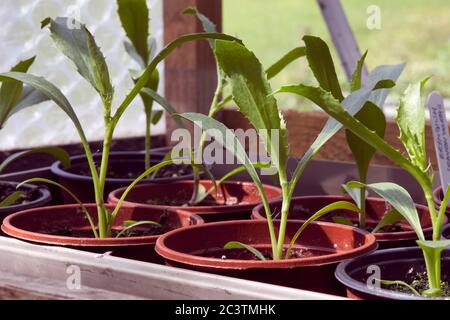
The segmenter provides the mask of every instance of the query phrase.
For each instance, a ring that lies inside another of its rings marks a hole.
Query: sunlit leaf
[[[38,153],[43,153],[48,154],[55,158],[56,160],[60,161],[62,165],[66,168],[70,167],[71,163],[70,156],[64,149],[57,147],[44,147],[42,148],[37,148],[20,152],[15,153],[6,158],[0,165],[0,172],[4,170],[9,164],[15,161],[20,158],[33,154]]]
[[[85,25],[70,18],[62,17],[57,17],[55,20],[51,19],[49,20],[52,39],[61,52],[69,58],[75,65],[80,75],[87,80],[104,99],[111,100],[113,95],[113,88],[110,79],[108,68],[104,56],[95,42],[94,38]]]
[[[285,259],[289,259],[291,251],[295,243],[304,230],[312,223],[324,215],[330,212],[338,210],[346,210],[350,212],[354,212],[355,214],[359,214],[359,208],[352,203],[347,201],[338,201],[327,205],[315,213],[304,222],[292,238],[289,246],[286,252]]]
[[[231,241],[227,243],[224,246],[225,249],[232,249],[241,248],[247,250],[253,254],[260,260],[266,260],[266,259],[262,253],[260,251],[253,247],[237,241]]]
[[[163,227],[158,222],[145,220],[140,221],[128,220],[124,222],[124,224],[126,227],[121,230],[116,236],[116,238],[120,238],[121,236],[126,234],[130,230],[139,226],[145,225],[149,225],[159,227]]]
[[[402,220],[403,219],[403,215],[399,213],[396,209],[392,209],[384,215],[377,225],[372,231],[372,233],[376,233],[386,226],[392,225]]]
[[[422,96],[423,88],[428,79],[426,79],[421,82],[408,86],[401,99],[396,118],[400,131],[400,139],[405,147],[412,162],[423,171],[426,171],[428,167],[426,154],[425,141],[425,108]]]
[[[267,68],[265,72],[266,72],[267,79],[270,79],[274,77],[278,74],[291,63],[301,57],[306,56],[306,48],[302,46],[303,47],[297,47],[291,50],[273,64],[268,68]]]
[[[362,182],[366,183],[367,174],[369,167],[369,165],[376,151],[373,147],[365,142],[350,131],[346,129],[346,137],[348,145],[351,151],[359,172],[359,176]],[[384,114],[380,108],[368,101],[357,114],[356,112],[355,118],[372,131],[382,138],[384,138],[386,126],[386,120]]]
[[[128,38],[131,42],[136,52],[141,58],[145,66],[148,64],[149,58],[148,38],[149,34],[149,11],[146,0],[117,0],[118,8],[118,14],[123,28]]]
[[[14,204],[24,195],[23,192],[17,191],[12,193],[3,199],[0,203],[0,207],[5,207],[10,206]]]
[[[420,222],[420,219],[415,205],[411,197],[407,191],[401,186],[394,183],[385,182],[379,183],[367,184],[367,187],[376,193],[385,200],[397,210],[399,214],[401,214],[414,230],[418,236],[419,240],[425,240],[425,239]]]
[[[2,79],[2,85],[0,89],[0,128],[4,127],[4,124],[9,117],[14,111],[13,111],[16,106],[20,101],[23,93],[23,84],[21,81],[17,81],[13,79]],[[26,73],[36,58],[34,57],[20,62],[18,64],[11,68],[10,72],[21,72]]]
[[[351,87],[351,91],[353,92],[360,89],[361,87],[362,69],[363,71],[364,64],[368,51],[365,51],[364,53],[358,62],[355,70],[352,76]]]
[[[339,83],[332,58],[328,46],[323,40],[318,37],[312,36],[304,36],[303,40],[306,46],[306,56],[310,67],[316,79],[319,83],[320,87],[326,91],[331,92],[334,97],[340,101],[344,99]]]
[[[216,40],[215,53],[220,66],[230,80],[232,90],[233,98],[239,109],[248,119],[261,136],[264,141],[267,150],[274,164],[278,168],[284,168],[288,158],[288,152],[287,131],[285,122],[277,106],[277,102],[271,93],[271,89],[264,71],[261,64],[254,54],[244,46],[236,42]],[[273,138],[271,133],[277,133],[278,137]]]

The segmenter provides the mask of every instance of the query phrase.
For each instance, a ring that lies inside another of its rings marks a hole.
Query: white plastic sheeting
[[[37,58],[29,73],[43,76],[57,85],[69,99],[78,115],[90,140],[103,139],[103,114],[100,98],[85,80],[79,76],[71,62],[56,49],[50,37],[48,29],[40,30],[40,21],[47,17],[68,16],[74,17],[85,23],[92,33],[106,58],[115,90],[115,107],[119,104],[131,88],[133,84],[129,76],[128,69],[138,67],[124,51],[123,42],[126,37],[121,27],[117,12],[116,0],[2,0],[0,8],[0,20],[2,24],[0,31],[0,72],[7,71],[20,60],[37,54]],[[12,116],[6,125],[0,132],[0,149],[26,148],[36,146],[79,142],[78,136],[71,122],[61,110],[51,102],[47,102],[22,111]],[[138,96],[122,118],[114,136],[121,137],[142,135],[145,131],[145,117],[140,99]],[[157,39],[158,49],[162,47],[163,36],[162,19],[162,0],[147,0],[151,14],[150,32]],[[154,134],[164,132],[164,120],[152,129]],[[159,89],[162,93],[163,78]]]

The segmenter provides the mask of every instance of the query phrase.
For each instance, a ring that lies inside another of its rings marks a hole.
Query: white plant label
[[[430,114],[430,119],[433,135],[436,153],[439,169],[440,178],[442,187],[444,191],[450,182],[450,137],[444,104],[442,96],[436,92],[432,92],[428,97],[427,104]]]

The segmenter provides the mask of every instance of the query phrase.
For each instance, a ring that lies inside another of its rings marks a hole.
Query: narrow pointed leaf
[[[216,43],[215,52],[217,60],[221,68],[230,80],[233,98],[239,109],[247,118],[262,137],[265,143],[266,149],[270,156],[275,166],[279,169],[284,167],[288,158],[288,152],[287,131],[285,122],[277,106],[277,103],[273,95],[265,73],[259,61],[253,53],[244,46],[236,42],[218,40]],[[279,136],[274,139],[271,134],[275,133]]]
[[[23,196],[23,192],[17,191],[16,191],[4,198],[0,203],[0,208],[10,206],[16,203],[17,199],[18,200]]]
[[[420,222],[420,219],[415,205],[410,195],[404,188],[397,184],[388,182],[378,183],[368,184],[367,187],[376,193],[390,204],[405,218],[416,233],[420,241],[425,239]]]
[[[323,40],[318,37],[310,36],[304,36],[303,40],[306,46],[306,54],[309,65],[316,78],[319,83],[320,87],[326,91],[331,92],[334,97],[340,101],[344,99],[339,83],[336,73],[335,68],[328,46]]]
[[[151,119],[151,123],[154,125],[155,125],[161,120],[163,113],[163,111],[161,110],[155,110],[157,111],[152,111]]]
[[[0,129],[9,117],[14,111],[13,111],[16,106],[20,101],[23,93],[23,83],[19,81],[12,79],[2,79],[2,85],[0,89]],[[23,61],[21,61],[13,67],[11,68],[10,72],[21,72],[26,73],[36,58],[34,57]]]
[[[358,62],[355,70],[352,76],[351,87],[351,91],[353,92],[360,89],[361,87],[362,69],[363,71],[364,64],[368,51],[365,51],[364,53]]]
[[[82,127],[76,114],[70,103],[61,91],[54,85],[48,81],[41,77],[36,76],[29,74],[18,72],[9,72],[5,73],[0,73],[0,81],[13,79],[14,80],[20,81],[34,88],[39,91],[57,104],[71,119],[78,131],[84,135]]]
[[[377,92],[387,90],[387,89],[378,90],[374,91],[374,88],[382,81],[388,79],[392,81],[396,81],[404,68],[404,63],[399,65],[381,66],[377,67],[369,74],[367,84],[362,88],[352,93],[348,96],[342,102],[341,108],[346,110],[351,115],[356,114],[368,100],[372,101],[376,101],[383,104],[388,94],[383,93],[378,95]],[[295,187],[299,177],[309,162],[312,158],[328,140],[332,138],[342,127],[340,121],[330,117],[320,133],[316,139],[299,162],[297,166],[291,183],[291,187]],[[276,92],[288,92],[298,94],[307,98],[329,113],[325,108],[327,106],[339,105],[339,101],[323,89],[310,87],[301,85],[296,86],[284,86]]]
[[[241,248],[247,250],[253,254],[260,260],[266,260],[266,259],[262,253],[260,251],[253,247],[237,241],[230,241],[224,245],[224,249],[232,249]]]
[[[297,47],[291,50],[282,57],[268,68],[267,70],[266,68],[266,73],[267,79],[270,79],[274,77],[278,74],[291,63],[301,57],[306,56],[306,48],[302,46],[303,47]]]
[[[186,14],[195,15],[199,20],[202,24],[203,28],[205,32],[212,33],[217,32],[217,30],[216,26],[210,19],[200,12],[198,10],[196,7],[187,7],[183,12],[183,14]],[[214,48],[215,44],[214,40],[209,40],[209,45],[210,43],[211,48]]]
[[[290,244],[286,253],[285,257],[287,260],[290,256],[291,251],[295,243],[304,230],[312,223],[324,215],[330,212],[338,210],[346,210],[355,213],[356,215],[359,214],[359,208],[352,203],[347,201],[338,201],[325,206],[319,210],[306,220],[297,231],[291,240]]]
[[[144,66],[148,64],[149,56],[148,40],[149,32],[149,11],[146,0],[117,0],[118,8],[118,14],[123,28],[128,38],[134,46],[135,50],[144,62]]]
[[[331,218],[334,223],[345,225],[352,226],[354,225],[352,221],[348,218],[339,216],[334,216]]]
[[[50,18],[50,29],[52,38],[55,44],[63,54],[67,56],[75,65],[79,74],[89,82],[97,92],[101,95],[103,99],[112,99],[113,93],[113,88],[110,79],[108,68],[104,57],[96,43],[92,35],[84,25],[76,21],[70,21],[69,18],[59,17],[54,20]],[[73,23],[80,27],[72,27]]]
[[[0,173],[11,163],[15,161],[20,158],[33,154],[38,153],[43,153],[48,154],[54,157],[58,161],[60,161],[62,165],[66,168],[70,167],[71,162],[69,154],[64,149],[57,147],[45,147],[41,148],[37,148],[20,152],[15,153],[6,158],[0,165]]]
[[[141,92],[147,95],[153,99],[171,115],[173,116],[178,113],[177,112],[170,102],[161,96],[155,91],[147,87],[141,88]],[[178,117],[174,117],[175,120],[179,126],[180,127],[185,128],[184,124],[182,123]]]
[[[392,209],[384,215],[377,225],[372,231],[372,233],[376,233],[386,226],[392,225],[402,220],[404,216],[400,214],[397,210],[393,209]]]
[[[360,178],[362,182],[365,182],[370,163],[376,151],[373,147],[365,142],[360,138],[347,129],[346,132],[346,138],[347,142],[357,166]],[[356,112],[355,118],[381,138],[384,138],[386,126],[386,121],[383,111],[371,102],[367,102],[357,114]]]
[[[12,114],[17,112],[28,107],[30,107],[41,103],[49,100],[49,98],[40,91],[33,88],[29,86],[24,86],[21,97],[17,103],[14,107],[11,113]]]
[[[425,108],[422,96],[423,88],[427,80],[408,86],[404,94],[401,99],[396,119],[400,130],[400,139],[405,147],[412,162],[423,171],[426,171],[428,167],[425,146]]]
[[[117,235],[116,238],[119,238],[127,232],[136,227],[144,225],[149,225],[159,227],[163,227],[158,222],[152,221],[138,221],[128,220],[124,223],[126,227],[121,230]]]

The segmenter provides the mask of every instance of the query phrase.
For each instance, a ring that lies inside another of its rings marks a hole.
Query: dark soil
[[[253,254],[245,249],[238,248],[234,249],[213,248],[205,250],[199,253],[194,254],[205,257],[216,258],[224,260],[228,259],[235,260],[260,260]],[[319,250],[307,248],[298,248],[291,250],[291,255],[289,259],[314,257],[323,255],[330,254],[330,252]],[[272,249],[268,248],[257,248],[263,255],[267,260],[273,260]]]
[[[164,197],[160,197],[156,199],[148,199],[143,203],[151,205],[172,206],[183,206],[187,204],[191,198],[192,194],[192,190],[182,190],[178,192],[171,195],[168,195]],[[219,196],[216,200],[213,196],[209,195],[208,197],[201,202],[194,206],[215,206],[232,205],[236,205],[240,203],[236,197],[229,196],[225,198]]]
[[[305,220],[309,218],[312,214],[316,213],[308,209],[301,206],[296,206],[291,216],[298,219],[300,218]],[[378,233],[385,233],[398,232],[405,231],[399,223],[394,223],[394,224],[386,226],[379,230]],[[319,219],[321,221],[326,221],[333,222],[333,217],[341,217],[342,215],[331,212],[326,214]],[[377,223],[367,221],[367,225],[365,229],[370,232],[376,227]],[[386,213],[391,209],[390,205],[386,204]],[[359,222],[354,222],[353,226],[359,228]],[[275,213],[273,216],[277,216]],[[350,219],[353,221],[356,219]],[[278,212],[278,217],[280,214]]]
[[[420,293],[428,289],[428,280],[426,272],[416,272],[411,275],[408,275],[409,280],[408,278],[405,282],[407,283],[417,291]],[[384,288],[394,291],[402,293],[414,295],[413,294],[410,289],[405,286],[399,285],[384,285]],[[443,291],[442,297],[450,297],[450,284],[446,281],[441,281],[441,287]]]
[[[40,194],[40,192],[36,189],[20,188],[17,190],[15,187],[8,184],[0,184],[0,202],[4,200],[7,197],[17,191],[20,191],[23,193],[21,197],[18,198],[14,204],[14,205],[25,204],[29,203],[38,199]]]
[[[93,238],[94,236],[93,232],[91,228],[87,226],[80,228],[73,228],[70,226],[60,223],[62,224],[52,224],[44,227],[38,232],[40,233],[53,235],[58,236],[72,237],[79,238]],[[151,225],[141,225],[131,229],[122,234],[121,237],[131,237],[154,236],[163,234],[174,229],[167,221],[167,214],[162,214],[157,222],[163,227]],[[117,226],[112,228],[111,234],[111,238],[115,237],[126,227],[122,226]],[[80,214],[84,215],[84,214],[80,209]]]

